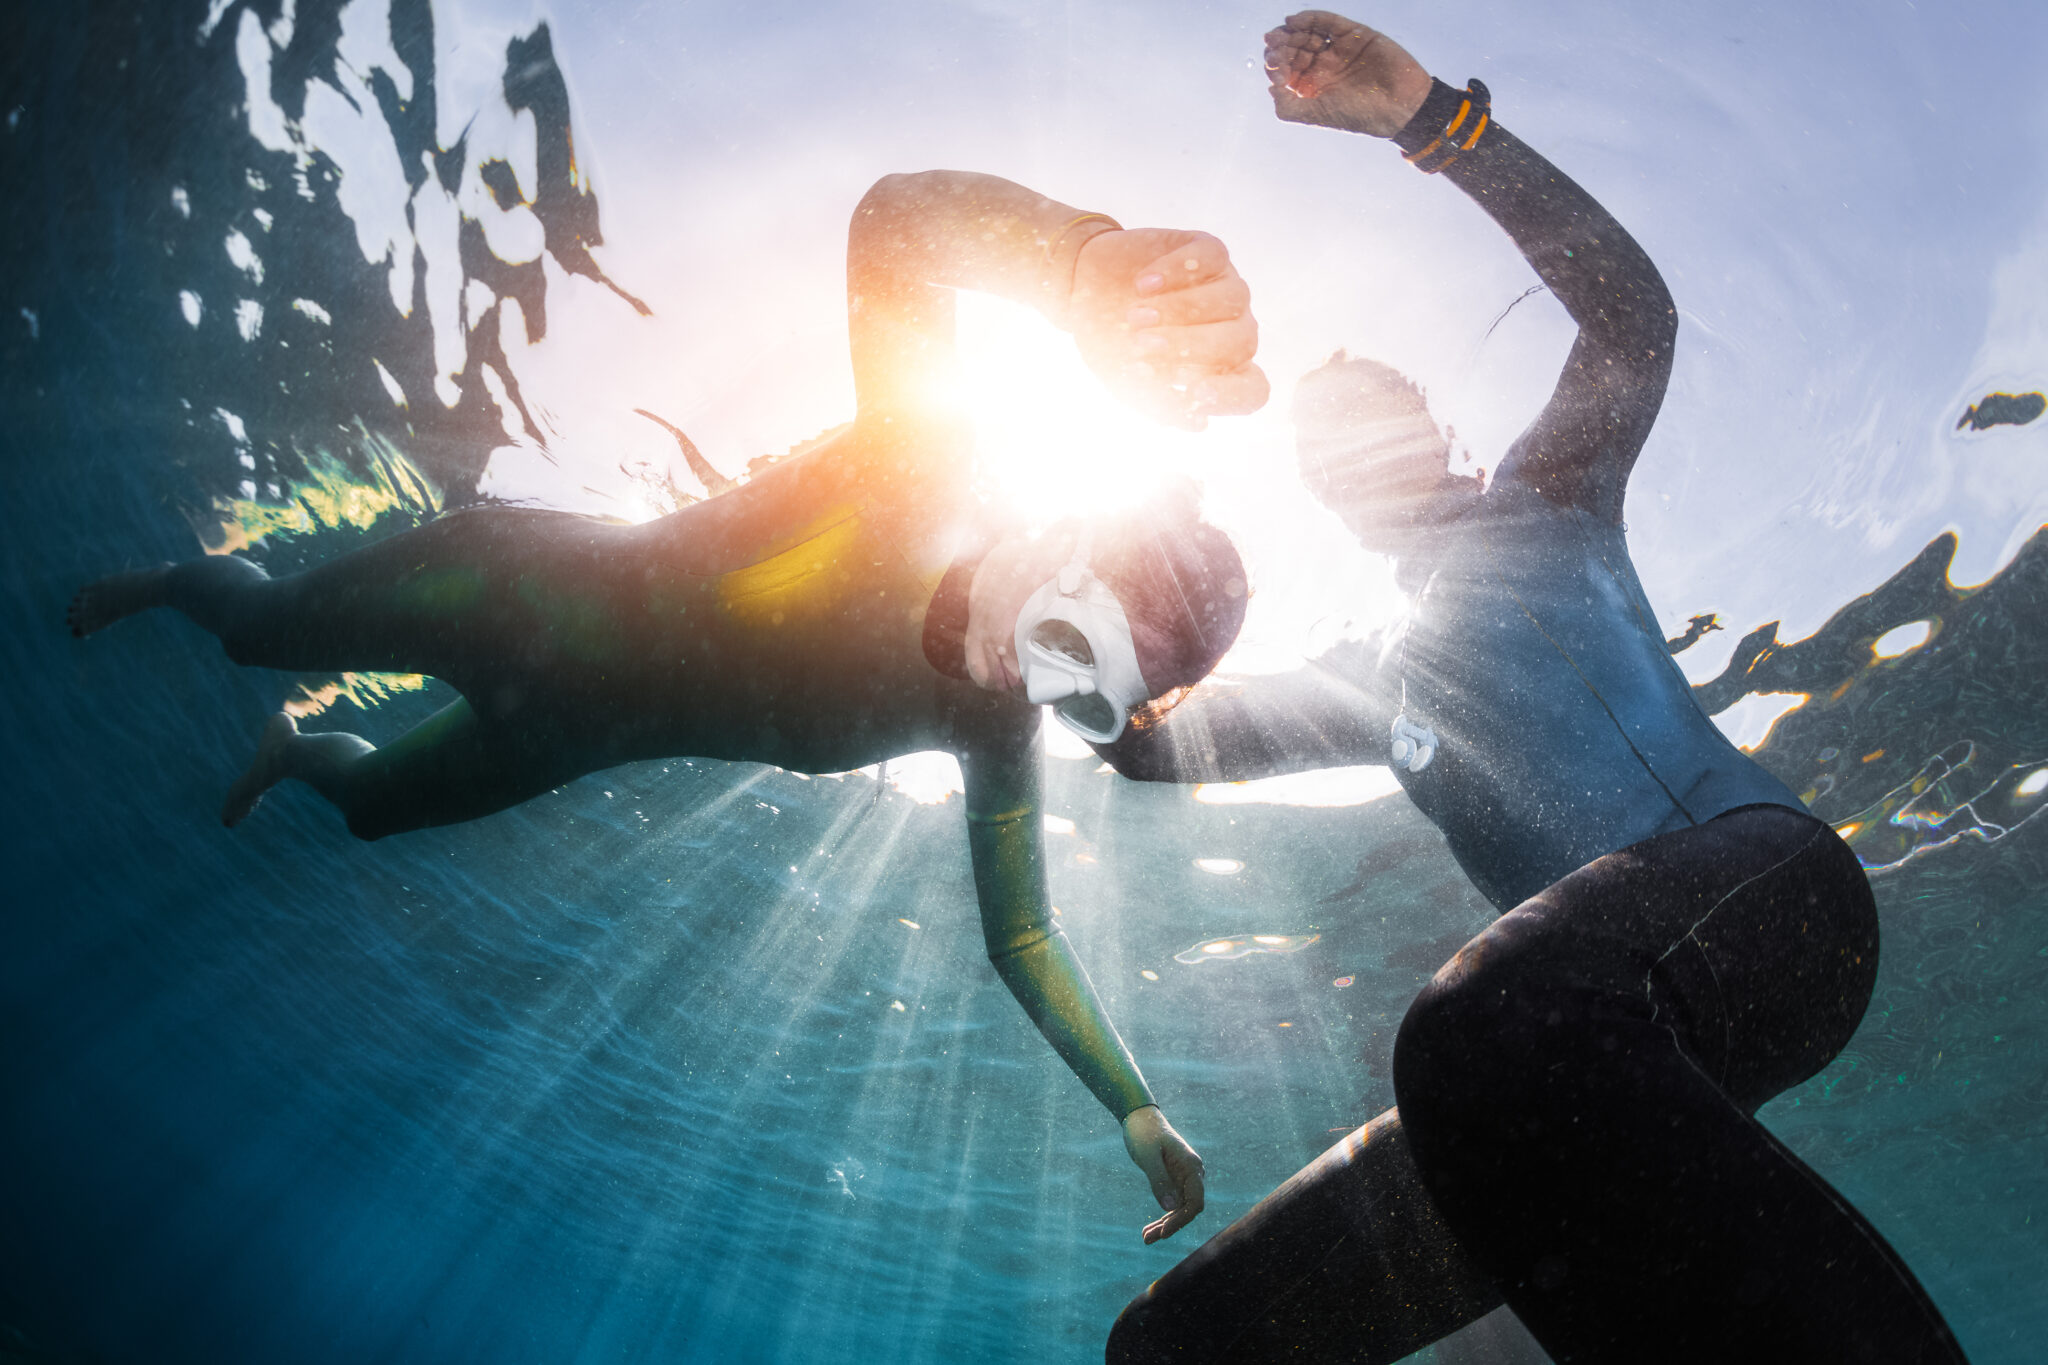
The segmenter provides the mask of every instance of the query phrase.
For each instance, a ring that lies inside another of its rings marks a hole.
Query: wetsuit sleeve
[[[1444,139],[1469,95],[1437,81],[1424,105],[1394,140],[1420,167],[1436,167],[1499,223],[1580,328],[1552,399],[1506,455],[1495,479],[1523,479],[1554,501],[1620,523],[1627,478],[1657,415],[1670,374],[1677,319],[1668,290],[1648,256],[1614,218],[1582,188],[1479,108],[1468,109],[1460,132]],[[1483,115],[1486,123],[1469,151],[1458,148]]]
[[[1041,764],[1034,726],[1009,743],[979,747],[962,754],[970,851],[988,954],[1002,980],[1067,1065],[1118,1119],[1156,1101],[1103,1009],[1089,978],[1052,914],[1044,861]]]
[[[1128,729],[1115,743],[1094,747],[1125,778],[1162,782],[1236,782],[1295,772],[1385,762],[1393,710],[1365,684],[1370,675],[1363,659],[1349,650],[1325,657],[1291,673],[1238,680],[1211,679],[1200,684],[1152,724]]]

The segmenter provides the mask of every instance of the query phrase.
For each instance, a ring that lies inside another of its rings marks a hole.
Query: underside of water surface
[[[307,787],[282,785],[236,830],[218,814],[268,715],[388,742],[456,697],[435,677],[238,669],[189,621],[152,611],[82,642],[64,630],[71,593],[104,573],[235,552],[280,575],[478,503],[541,505],[632,523],[718,496],[851,418],[844,287],[846,217],[877,176],[944,164],[989,170],[1125,216],[1213,226],[1252,281],[1278,403],[1114,463],[1054,421],[1068,375],[1004,314],[962,311],[963,328],[1039,388],[979,421],[983,451],[1072,449],[1060,483],[1192,472],[1252,566],[1252,615],[1229,669],[1250,677],[1323,650],[1392,599],[1391,575],[1295,486],[1284,393],[1335,348],[1396,351],[1449,418],[1464,466],[1489,468],[1555,382],[1572,326],[1494,229],[1441,184],[1273,121],[1256,58],[1269,14],[1209,5],[713,8],[411,0],[179,0],[13,9],[0,19],[0,368],[6,905],[0,967],[0,1359],[48,1362],[1090,1361],[1125,1301],[1392,1098],[1393,1036],[1418,988],[1495,914],[1381,767],[1231,788],[1128,783],[1070,738],[1047,741],[1047,863],[1064,927],[1147,1078],[1208,1163],[1208,1212],[1170,1243],[1140,1243],[1154,1209],[1111,1120],[1031,1027],[985,958],[952,761],[933,754],[818,776],[681,755],[598,771],[500,815],[365,844]],[[1662,419],[1629,489],[1630,549],[1701,707],[1848,841],[1872,876],[1885,936],[1876,996],[1848,1049],[1761,1115],[1899,1248],[1978,1363],[2034,1361],[2048,1327],[2048,830],[2048,321],[2048,123],[2025,95],[2048,31],[2031,6],[1981,0],[1940,18],[1903,9],[1844,36],[1819,6],[1702,8],[1651,18],[1610,3],[1373,15],[1446,75],[1483,74],[1502,113],[1629,223],[1679,300],[1681,355]],[[1435,1347],[1439,1361],[1532,1359],[1478,1337]]]

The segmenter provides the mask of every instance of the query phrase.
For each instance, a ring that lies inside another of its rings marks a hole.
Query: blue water
[[[288,163],[250,190],[231,43],[194,43],[207,6],[190,3],[12,14],[4,161],[0,422],[5,948],[0,954],[0,1359],[127,1362],[1087,1361],[1124,1300],[1335,1138],[1388,1105],[1391,1034],[1415,988],[1487,915],[1423,822],[1396,799],[1340,810],[1206,805],[1051,760],[1055,901],[1131,1046],[1210,1166],[1210,1212],[1177,1242],[1140,1246],[1148,1204],[1109,1121],[1026,1024],[983,960],[956,804],[920,805],[886,784],[685,761],[620,768],[480,823],[360,845],[308,791],[287,787],[232,833],[214,814],[265,715],[319,681],[232,667],[197,629],[159,613],[79,644],[62,627],[74,588],[111,568],[194,554],[209,508],[250,474],[207,409],[238,413],[270,479],[301,486],[325,449],[367,487],[381,437],[458,495],[492,445],[475,407],[397,413],[359,360],[373,349],[410,389],[426,371],[423,333],[373,321],[384,280],[356,267],[329,199],[292,199]],[[1875,1221],[1922,1277],[1978,1363],[2038,1360],[2048,1325],[2048,822],[2010,819],[1877,876],[1887,941],[1876,1001],[1848,1052],[1765,1117]],[[1798,790],[1830,774],[1820,813],[1847,821],[1961,741],[1999,771],[2048,758],[2040,575],[2017,570],[1951,612],[1946,642],[1859,678],[1851,702],[1794,713],[1760,752]],[[308,237],[295,258],[271,251],[270,336],[285,334],[291,291],[321,280],[332,350],[249,354],[179,316],[178,289],[231,297],[218,231],[255,196]],[[254,553],[277,567],[317,557],[421,514],[403,499],[371,527],[272,537]],[[446,699],[433,685],[320,721],[386,738]],[[1186,966],[1173,958],[1211,935],[1320,934],[1303,950]],[[297,23],[314,45],[325,6],[300,4]],[[1197,870],[1194,857],[1241,860],[1235,876]],[[189,186],[196,218],[177,217],[170,187]]]

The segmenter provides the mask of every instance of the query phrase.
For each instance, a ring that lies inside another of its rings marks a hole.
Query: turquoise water
[[[432,338],[420,313],[399,324],[315,160],[305,166],[249,140],[229,6],[204,43],[198,3],[11,16],[0,374],[6,858],[0,1130],[0,1359],[128,1361],[1086,1361],[1127,1297],[1350,1128],[1389,1105],[1392,1032],[1415,989],[1488,916],[1428,827],[1396,798],[1342,809],[1207,804],[1050,759],[1054,898],[1126,1038],[1210,1167],[1210,1212],[1173,1244],[1139,1245],[1150,1207],[1108,1120],[1029,1028],[984,961],[955,802],[922,804],[876,776],[829,779],[683,760],[615,769],[488,821],[361,845],[303,788],[282,789],[232,834],[214,816],[266,713],[335,681],[235,669],[189,624],[151,615],[81,645],[63,633],[63,604],[81,581],[264,526],[261,507],[309,509],[250,553],[283,569],[417,520],[435,496],[459,502],[505,435],[482,387],[432,404]],[[2038,541],[1987,587],[1961,597],[1935,568],[1753,667],[1744,685],[1817,697],[1777,726],[1759,756],[1854,838],[1876,876],[1887,941],[1877,996],[1857,1039],[1820,1077],[1765,1110],[1772,1128],[1862,1207],[1916,1268],[1977,1362],[2033,1361],[2048,1330],[2048,825],[2026,780],[2048,756],[2048,579]],[[532,313],[575,267],[593,216],[566,189],[549,216],[551,273],[465,258]],[[388,737],[447,698],[436,685],[335,704],[318,723]],[[1294,952],[1177,962],[1204,939],[1253,933],[1317,937]],[[281,64],[317,71],[329,7],[301,3]],[[262,280],[218,248],[222,232],[265,211]],[[1918,650],[1871,666],[1869,640],[1923,618],[1941,625]],[[263,301],[270,347],[243,346],[221,299]],[[415,64],[428,21],[424,3],[394,5],[394,46]],[[530,108],[547,138],[551,68],[529,51]],[[328,515],[346,490],[371,490],[358,526]],[[417,93],[388,119],[426,142]],[[1830,606],[1879,586],[1874,578],[1828,586]],[[391,404],[370,355],[415,399]]]

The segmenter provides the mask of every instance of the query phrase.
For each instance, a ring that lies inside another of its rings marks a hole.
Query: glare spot
[[[231,4],[233,0],[210,0],[208,12],[198,31],[198,36],[201,43],[207,41]]]
[[[1158,974],[1150,969],[1143,969],[1140,973],[1142,978],[1149,981],[1156,982],[1160,980]]]
[[[1245,865],[1241,860],[1226,858],[1195,858],[1192,863],[1200,870],[1215,875],[1232,875],[1243,870]]]
[[[292,306],[295,311],[308,318],[323,324],[331,325],[332,319],[328,311],[321,305],[313,300],[298,298],[293,300]]]
[[[1862,827],[1860,822],[1850,822],[1834,828],[1839,837],[1846,841],[1852,838]]]
[[[1922,645],[1932,633],[1932,623],[1926,620],[1920,620],[1896,627],[1879,637],[1873,644],[1873,653],[1877,659],[1893,658],[1906,653]]]
[[[892,789],[921,805],[943,804],[954,794],[964,792],[964,780],[957,760],[952,754],[941,751],[926,751],[891,760],[886,767],[886,777]]]
[[[1075,833],[1077,827],[1072,820],[1059,816],[1047,814],[1043,818],[1044,826],[1047,832],[1062,835],[1071,835]]]
[[[1043,524],[1080,509],[1106,512],[1138,500],[1183,453],[1186,439],[1113,399],[1061,330],[1027,305],[964,292],[957,301],[959,362],[951,374],[938,376],[932,392],[935,407],[954,410],[973,422],[978,457],[1005,499],[1028,522]]]
[[[1175,955],[1174,960],[1184,965],[1192,965],[1206,961],[1226,961],[1261,953],[1285,954],[1298,951],[1319,940],[1320,934],[1228,936],[1204,941]]]
[[[256,284],[261,284],[264,277],[263,265],[246,236],[238,229],[231,229],[226,236],[224,243],[226,253],[232,263]]]
[[[381,361],[373,358],[373,365],[383,385],[394,404],[401,408],[407,407],[407,400],[403,389],[395,378],[384,366]]]
[[[261,333],[264,311],[260,302],[250,299],[242,299],[237,302],[235,316],[237,329],[244,341],[253,341]]]
[[[892,1000],[890,1008],[896,1012],[907,1012],[907,1008],[903,1002],[899,1000]]]
[[[1291,1028],[1295,1025],[1290,1021],[1282,1021],[1278,1023],[1277,1027],[1282,1028]]]
[[[921,925],[909,919],[899,917],[897,922],[904,925],[913,930],[921,930]]]
[[[191,215],[191,209],[188,191],[182,186],[174,186],[171,191],[170,197],[173,208],[183,217],[189,219]]]
[[[181,312],[190,326],[196,328],[201,320],[202,308],[200,297],[192,290],[182,290],[179,295]]]
[[[1715,716],[1714,723],[1730,741],[1746,751],[1753,751],[1766,742],[1775,724],[1784,716],[1797,709],[1808,699],[1806,694],[1771,692],[1748,695]]]
[[[1333,979],[1332,986],[1339,989],[1347,988],[1354,983],[1355,977],[1351,975],[1346,975]]]
[[[2048,788],[2048,767],[2039,769],[2019,783],[2015,790],[2015,794],[2020,797],[2031,797]]]

